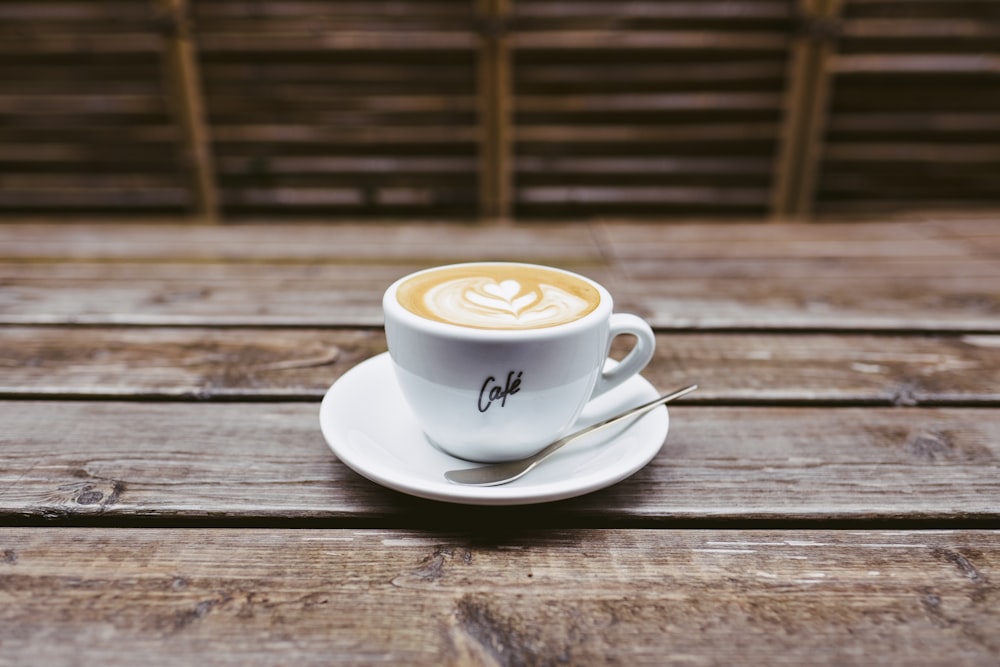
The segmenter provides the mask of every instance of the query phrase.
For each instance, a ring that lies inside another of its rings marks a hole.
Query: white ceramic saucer
[[[559,500],[585,494],[621,481],[645,466],[663,446],[668,430],[669,418],[666,406],[658,408],[630,424],[586,437],[568,445],[523,478],[502,486],[488,487],[465,486],[449,482],[443,476],[448,469],[478,465],[452,457],[433,446],[423,434],[398,388],[388,354],[383,353],[361,363],[343,375],[326,393],[320,409],[321,430],[334,454],[350,468],[370,480],[392,489],[423,498],[457,503],[485,505],[518,505]],[[589,403],[573,431],[656,397],[658,393],[650,383],[640,376],[636,376]]]

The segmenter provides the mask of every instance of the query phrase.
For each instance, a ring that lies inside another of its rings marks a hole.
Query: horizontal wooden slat
[[[7,603],[0,607],[0,639],[13,662],[132,664],[137,660],[167,665],[209,662],[218,665],[389,663],[416,665],[705,662],[833,665],[868,661],[877,646],[882,665],[928,665],[957,660],[969,665],[991,665],[996,655],[998,536],[994,531],[901,532],[771,531],[510,531],[482,536],[390,530],[223,530],[125,531],[113,529],[1,530],[0,561]]]
[[[174,261],[178,260],[252,262],[272,260],[309,262],[328,261],[382,261],[386,263],[454,260],[496,257],[517,257],[598,263],[603,251],[590,233],[557,225],[534,225],[503,229],[470,225],[425,222],[417,225],[397,224],[299,224],[276,221],[272,224],[243,225],[228,227],[188,227],[166,224],[84,224],[61,226],[30,224],[8,224],[0,226],[4,242],[0,249],[0,259],[32,259],[64,257],[69,260],[140,260]]]
[[[539,86],[565,86],[571,83],[579,85],[583,84],[592,89],[619,87],[634,90],[649,86],[665,87],[671,84],[689,85],[696,83],[707,86],[724,83],[736,86],[740,82],[775,82],[784,79],[784,68],[780,62],[766,59],[745,61],[725,60],[718,62],[639,62],[624,64],[617,62],[593,62],[584,67],[579,65],[556,62],[551,64],[534,64],[524,72],[517,73],[521,84],[526,87]]]
[[[288,521],[384,519],[389,516],[394,525],[429,525],[460,508],[404,496],[361,478],[340,463],[327,447],[320,432],[317,403],[185,403],[46,400],[0,402],[5,454],[0,461],[0,518],[153,520],[157,517],[202,521],[282,519]],[[713,520],[886,520],[903,517],[912,521],[1000,520],[995,499],[1000,491],[1000,418],[995,410],[948,408],[859,408],[703,407],[678,405],[671,409],[671,430],[663,449],[648,466],[627,480],[604,490],[563,503],[498,512],[512,520],[597,525],[640,519],[670,521]]]
[[[788,19],[793,11],[790,3],[781,1],[747,1],[737,2],[729,1],[671,2],[643,1],[623,3],[607,2],[573,2],[562,0],[522,0],[514,4],[512,15],[518,19],[534,19],[561,20],[572,18],[587,17],[605,19],[610,16],[641,20],[645,22],[660,19],[700,19],[744,21],[749,22],[761,19]]]
[[[942,261],[801,261],[718,259],[631,260],[625,277],[618,277],[599,265],[573,263],[551,251],[509,255],[485,248],[474,256],[490,259],[534,259],[567,266],[606,282],[614,291],[619,310],[638,312],[663,329],[786,329],[918,331],[1000,331],[996,302],[997,263],[994,259],[967,260],[961,263]],[[80,324],[326,326],[381,325],[381,294],[393,279],[443,260],[470,259],[456,252],[443,258],[439,252],[420,261],[400,262],[392,267],[345,264],[323,267],[239,264],[233,265],[149,263],[83,264],[71,266],[39,262],[0,268],[0,277],[5,283],[0,322],[15,324]],[[265,265],[267,279],[260,279]]]
[[[993,25],[988,22],[967,18],[955,18],[909,19],[894,17],[890,19],[860,18],[845,21],[843,29],[846,37],[863,38],[877,37],[890,39],[915,38],[945,38],[949,39],[974,38],[993,38],[1000,37],[1000,26]]]
[[[179,230],[163,225],[80,225],[62,228],[21,224],[0,228],[7,239],[2,251],[12,261],[0,266],[5,287],[0,320],[15,324],[81,323],[99,324],[352,326],[381,324],[380,295],[392,280],[422,266],[475,259],[529,260],[566,266],[605,282],[614,292],[619,309],[638,312],[660,328],[829,329],[991,331],[1000,329],[996,293],[998,240],[988,217],[955,232],[944,222],[874,225],[770,226],[736,225],[603,225],[584,228],[549,226],[486,229],[454,225],[342,225],[289,225]],[[392,196],[412,196],[404,190]]]
[[[744,206],[763,205],[769,196],[766,189],[702,187],[608,186],[525,186],[518,192],[517,201],[526,204],[582,204],[623,203],[638,204],[709,203],[719,206]]]
[[[0,192],[0,208],[30,209],[34,208],[51,209],[53,199],[58,199],[60,205],[80,209],[112,209],[124,207],[142,208],[151,207],[180,208],[189,201],[189,193],[179,184],[162,187],[146,187],[129,184],[126,190],[112,185],[101,189],[88,184],[71,182],[64,187],[36,188],[21,188],[17,191]]]
[[[864,113],[845,113],[831,119],[830,130],[837,133],[865,131],[875,133],[892,134],[900,132],[933,130],[940,133],[956,134],[964,132],[995,132],[1000,130],[1000,115],[987,113],[920,113],[915,111],[910,113],[872,112]]]
[[[163,100],[152,96],[95,94],[93,95],[0,95],[0,113],[66,114],[70,115],[92,113],[110,114],[121,113],[129,114],[156,113],[163,111]]]
[[[75,328],[7,327],[0,329],[0,393],[17,397],[81,397],[230,399],[235,398],[320,400],[332,382],[355,364],[386,349],[383,332],[371,330]],[[656,355],[643,376],[662,390],[696,381],[702,388],[686,402],[834,402],[889,405],[1000,404],[1000,392],[994,380],[1000,373],[1000,335],[974,335],[946,337],[853,336],[703,333],[658,335]]]
[[[839,74],[882,73],[912,74],[923,73],[1000,73],[1000,55],[978,54],[973,55],[921,54],[857,54],[835,57],[830,64],[832,71]]]
[[[535,156],[518,158],[516,161],[518,170],[523,173],[573,173],[577,174],[600,173],[612,171],[619,174],[628,174],[634,177],[649,174],[733,173],[766,174],[770,165],[767,161],[757,158],[728,158],[679,157],[675,158],[638,156],[626,157],[582,157],[576,158]]]
[[[420,665],[589,663],[746,662],[833,664],[865,662],[877,644],[882,665],[932,665],[961,658],[962,665],[990,665],[999,649],[995,635],[998,556],[996,532],[658,531],[599,531],[513,532],[482,537],[403,531],[353,531],[45,530],[0,530],[0,569],[7,583],[0,632],[6,655],[16,662],[131,664],[138,659],[169,665],[205,661],[220,665],[365,663],[386,662]]]
[[[59,22],[68,25],[85,25],[89,23],[100,25],[110,21],[114,26],[127,25],[132,22],[140,24],[151,19],[154,15],[152,7],[143,3],[136,3],[130,0],[103,0],[99,2],[85,2],[70,0],[59,1],[45,0],[9,0],[0,6],[0,18],[13,23],[42,21]]]
[[[869,143],[863,144],[841,143],[828,148],[827,157],[828,161],[876,161],[884,163],[917,161],[959,163],[1000,163],[1000,145],[957,145],[922,143]]]
[[[684,94],[617,95],[569,95],[540,97],[520,96],[514,101],[516,112],[570,111],[575,112],[638,111],[711,110],[721,108],[751,110],[769,110],[778,109],[782,98],[776,94],[730,93],[690,93]]]
[[[9,57],[31,53],[46,56],[65,56],[98,55],[107,57],[129,55],[161,54],[163,50],[163,42],[147,34],[80,34],[57,35],[37,34],[28,36],[6,36],[0,42],[0,56]]]
[[[263,50],[272,53],[309,51],[314,52],[393,51],[441,51],[445,52],[474,50],[479,40],[473,33],[457,31],[432,31],[408,33],[403,31],[385,32],[362,31],[356,32],[337,32],[317,33],[304,31],[299,33],[246,35],[216,34],[203,35],[200,40],[201,50],[208,55],[224,53],[259,53]]]
[[[338,173],[369,173],[391,172],[465,174],[474,170],[475,158],[454,156],[436,157],[412,156],[361,156],[357,157],[313,156],[286,156],[276,155],[265,159],[233,156],[220,161],[220,169],[230,174],[242,172],[251,173],[262,171],[269,173],[323,174]]]
[[[624,125],[593,125],[580,123],[571,126],[539,125],[516,128],[514,135],[516,141],[536,143],[554,143],[599,144],[606,144],[621,143],[628,147],[637,145],[648,147],[651,143],[662,142],[679,144],[683,142],[703,142],[710,144],[738,141],[769,140],[776,134],[776,126],[772,123],[753,123],[743,124],[721,123],[702,124],[680,123],[673,125],[647,125],[639,127]],[[615,159],[613,151],[622,147],[610,146],[600,152],[607,154],[607,159]],[[517,159],[529,159],[534,156],[529,154]],[[668,153],[662,159],[672,159]],[[574,158],[558,156],[568,160]],[[536,157],[544,159],[544,154]]]
[[[511,37],[511,47],[515,49],[532,50],[584,49],[613,50],[623,49],[676,51],[693,50],[725,50],[767,52],[780,51],[788,47],[790,40],[788,35],[774,32],[700,31],[639,31],[597,30],[568,30],[562,31],[539,30],[514,33]]]
[[[215,133],[219,142],[244,142],[251,145],[257,142],[274,142],[282,144],[314,143],[323,142],[334,144],[424,144],[472,144],[475,140],[475,128],[429,126],[415,127],[373,126],[344,128],[330,127],[315,127],[307,125],[265,125],[254,123],[228,125],[218,128]],[[265,161],[270,157],[259,158]]]
[[[779,259],[790,262],[800,260],[897,259],[916,260],[957,258],[966,254],[973,248],[962,241],[965,236],[972,240],[991,233],[995,217],[983,216],[977,224],[957,233],[950,233],[950,222],[943,218],[939,225],[932,215],[902,218],[897,222],[879,224],[831,223],[820,225],[782,225],[736,224],[714,225],[692,224],[664,225],[615,222],[597,225],[599,236],[610,257],[627,269],[633,260],[678,259]]]

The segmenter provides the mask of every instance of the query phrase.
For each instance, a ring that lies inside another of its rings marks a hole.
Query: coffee
[[[398,288],[397,301],[407,310],[426,319],[477,329],[501,329],[506,330],[546,328],[578,320],[596,309],[600,302],[600,292],[587,281],[574,275],[549,268],[530,265],[493,263],[477,263],[451,266],[419,273],[404,281]]]
[[[513,263],[476,262],[433,268],[402,277],[387,288],[382,299],[386,339],[398,386],[430,443],[456,457],[479,461],[513,460],[529,456],[567,432],[574,425],[588,402],[638,375],[655,351],[655,337],[649,325],[635,315],[613,312],[613,299],[606,289],[594,281],[560,269]],[[633,348],[615,364],[607,363],[611,342],[620,335],[634,338]]]

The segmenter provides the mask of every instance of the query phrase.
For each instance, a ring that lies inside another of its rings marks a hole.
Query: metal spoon
[[[534,455],[520,460],[490,464],[473,468],[450,470],[445,473],[445,478],[451,482],[468,485],[487,486],[501,485],[519,479],[563,446],[585,435],[593,433],[634,415],[640,415],[697,389],[699,385],[691,385],[682,389],[666,394],[640,406],[631,409],[555,441]]]

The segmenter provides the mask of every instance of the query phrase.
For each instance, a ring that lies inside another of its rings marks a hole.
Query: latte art
[[[549,269],[521,265],[481,264],[449,268],[418,275],[401,285],[397,297],[400,303],[409,310],[426,318],[463,326],[485,329],[525,329],[549,327],[579,319],[596,308],[600,297],[595,289],[580,278]]]
[[[466,278],[451,281],[438,285],[427,292],[424,299],[429,309],[446,321],[469,326],[487,328],[528,328],[549,326],[574,319],[587,310],[587,302],[554,286],[542,284],[526,289],[516,280],[510,279],[498,283],[488,278]]]

